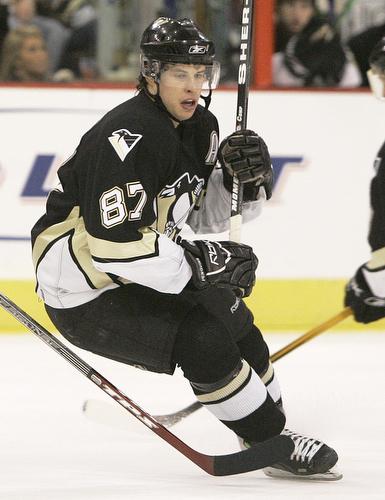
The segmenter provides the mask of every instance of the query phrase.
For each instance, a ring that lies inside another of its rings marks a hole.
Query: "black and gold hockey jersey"
[[[382,266],[385,259],[385,142],[384,142],[378,153],[374,163],[375,175],[371,182],[370,195],[372,214],[369,233],[369,242],[372,252],[376,252],[381,251],[382,254],[381,259]]]
[[[193,118],[175,128],[169,118],[143,91],[108,113],[84,135],[75,153],[58,170],[60,185],[49,193],[45,212],[32,229],[33,260],[37,279],[37,292],[49,306],[57,308],[73,307],[91,300],[104,291],[128,282],[135,282],[168,293],[179,293],[190,279],[191,270],[184,256],[183,249],[173,241],[204,192],[216,161],[218,145],[218,124],[214,115],[198,106]]]

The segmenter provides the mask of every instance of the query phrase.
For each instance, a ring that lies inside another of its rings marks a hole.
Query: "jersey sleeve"
[[[231,194],[224,186],[222,168],[214,168],[208,182],[207,191],[199,204],[198,209],[193,211],[188,220],[188,224],[195,233],[205,234],[210,233],[219,233],[229,230],[230,226],[231,204]],[[251,221],[260,215],[264,203],[266,199],[264,189],[260,189],[260,193],[256,201],[248,202],[243,203],[242,217],[244,222]]]
[[[165,293],[178,293],[185,287],[191,276],[191,270],[185,259],[183,249],[164,235],[154,230],[157,217],[155,199],[160,189],[166,182],[174,167],[172,163],[173,154],[167,155],[158,149],[156,141],[138,126],[132,125],[127,129],[108,130],[105,126],[99,135],[91,139],[97,141],[99,147],[91,150],[80,182],[84,189],[80,189],[82,201],[84,224],[87,235],[87,241],[93,264],[98,270],[113,276],[124,282],[132,281]]]

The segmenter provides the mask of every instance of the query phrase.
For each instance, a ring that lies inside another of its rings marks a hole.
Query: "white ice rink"
[[[288,427],[303,433],[317,436],[336,448],[340,456],[339,468],[345,477],[340,481],[324,483],[270,479],[259,471],[236,476],[214,478],[205,473],[127,413],[127,429],[116,429],[86,419],[81,410],[83,402],[88,398],[110,401],[103,392],[32,334],[14,335],[0,335],[0,386],[1,408],[0,433],[0,500],[76,500],[197,499],[328,500],[385,500],[385,333],[326,333],[302,346],[275,363],[283,391],[288,417]],[[173,377],[147,373],[77,350],[80,356],[146,410],[154,414],[175,411],[195,400],[180,372]],[[172,430],[196,450],[211,454],[219,454],[238,450],[235,437],[205,410],[200,410]],[[295,337],[289,334],[268,334],[267,339],[273,353]]]

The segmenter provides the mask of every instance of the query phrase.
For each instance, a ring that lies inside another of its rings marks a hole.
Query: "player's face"
[[[161,74],[159,85],[159,91],[161,99],[169,112],[181,121],[191,118],[196,109],[203,86],[207,81],[207,77],[206,66],[202,65],[172,64],[167,67]]]

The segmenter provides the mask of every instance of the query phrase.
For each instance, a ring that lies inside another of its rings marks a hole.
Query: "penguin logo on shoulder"
[[[132,134],[129,130],[125,129],[120,129],[113,132],[111,136],[108,139],[121,160],[123,162],[128,154],[135,146],[139,142],[143,135],[137,134]]]

